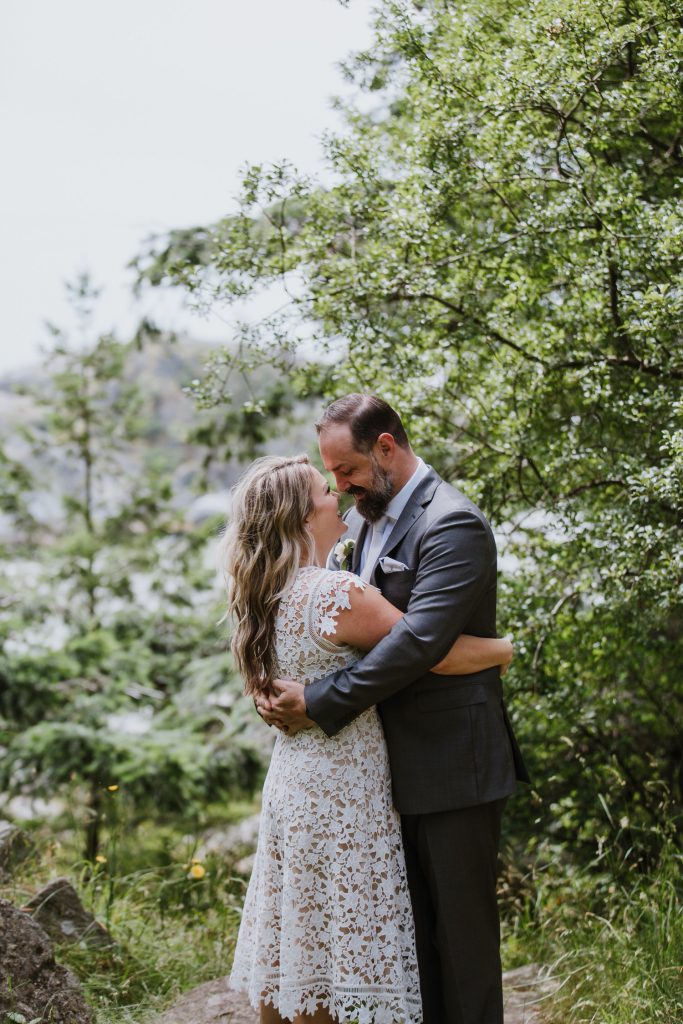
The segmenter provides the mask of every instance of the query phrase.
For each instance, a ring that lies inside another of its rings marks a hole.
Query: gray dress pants
[[[496,894],[497,861],[502,814],[506,799],[465,808],[423,815],[403,815],[401,819],[408,880],[415,921],[418,960],[425,1024],[503,1024],[502,978],[500,956],[500,928]]]

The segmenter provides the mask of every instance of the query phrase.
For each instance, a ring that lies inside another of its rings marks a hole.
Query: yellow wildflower
[[[113,792],[117,791],[119,788],[119,786],[115,784],[107,786],[108,791]]]
[[[95,861],[100,864],[103,864],[107,862],[107,857],[103,855],[99,854],[95,856]]]
[[[201,879],[205,874],[205,868],[201,864],[197,863],[193,863],[188,875],[188,877],[195,879]]]

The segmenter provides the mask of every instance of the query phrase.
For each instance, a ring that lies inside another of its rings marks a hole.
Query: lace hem
[[[326,1008],[339,1023],[368,1024],[422,1024],[421,1002],[417,997],[390,987],[378,986],[353,986],[335,985],[333,979],[327,976],[318,976],[288,984],[282,981],[278,975],[265,975],[256,980],[247,973],[233,970],[229,980],[230,987],[246,993],[253,1008],[257,1010],[261,1002],[274,1007],[286,1020],[292,1020],[299,1014],[313,1014],[317,1009]]]

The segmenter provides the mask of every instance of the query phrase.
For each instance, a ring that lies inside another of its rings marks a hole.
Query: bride
[[[422,1018],[413,927],[402,848],[399,817],[392,805],[388,760],[379,714],[371,707],[331,739],[314,725],[293,735],[278,733],[263,791],[263,806],[255,864],[246,897],[231,976],[231,986],[245,991],[264,1024],[293,1021],[297,1024],[419,1024]],[[353,573],[324,569],[328,553],[347,529],[338,511],[338,496],[304,455],[291,458],[267,457],[256,460],[234,491],[232,521],[224,540],[225,567],[228,577],[228,610],[234,621],[232,650],[250,696],[265,692],[278,674],[308,683],[352,662],[386,635],[403,614]],[[509,641],[462,635],[434,673],[463,675],[510,662],[513,653]]]

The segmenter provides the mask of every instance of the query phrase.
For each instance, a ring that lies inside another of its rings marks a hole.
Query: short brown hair
[[[319,435],[332,424],[345,424],[349,426],[355,450],[365,453],[371,451],[380,435],[384,433],[390,433],[401,448],[410,448],[408,437],[399,415],[387,402],[377,396],[361,393],[353,393],[336,400],[327,407],[315,425]]]

